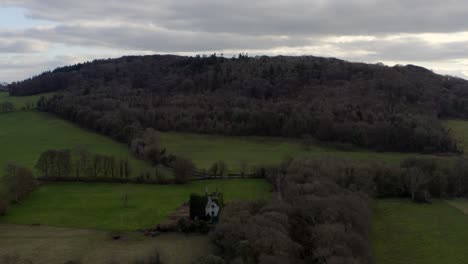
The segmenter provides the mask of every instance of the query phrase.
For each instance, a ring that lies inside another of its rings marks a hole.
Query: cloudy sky
[[[229,56],[243,52],[253,55],[312,55],[341,58],[346,60],[390,64],[418,64],[440,73],[468,78],[468,3],[464,0],[244,0],[60,0],[0,0],[0,81],[13,81],[23,79],[58,66],[100,58],[118,57],[123,55],[138,54],[171,53],[187,55],[219,53]]]

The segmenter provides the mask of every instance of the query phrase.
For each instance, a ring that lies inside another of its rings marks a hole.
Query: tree
[[[59,150],[56,152],[56,156],[55,165],[57,168],[57,177],[62,178],[67,177],[71,174],[72,168],[71,150],[65,149],[63,150]]]
[[[6,166],[4,175],[2,179],[1,179],[4,186],[5,186],[6,196],[10,201],[17,203],[25,196],[36,189],[38,185],[37,182],[32,173],[28,168],[10,162]]]
[[[420,200],[418,196],[423,194],[423,200],[426,200],[427,196],[426,194],[427,192],[427,185],[430,181],[430,177],[424,173],[421,169],[412,167],[406,171],[406,174],[407,182],[412,201],[415,201]]]
[[[86,149],[78,147],[74,149],[72,153],[73,165],[75,172],[75,176],[77,179],[81,178],[85,178],[90,176],[92,175],[92,171],[91,160],[92,159],[91,155]]]
[[[10,102],[1,102],[0,105],[0,113],[4,113],[11,112],[15,111],[15,106]]]
[[[178,184],[182,184],[186,183],[191,176],[192,176],[196,169],[196,168],[192,161],[188,159],[182,158],[178,158],[174,161],[173,166],[175,181]]]
[[[218,161],[218,171],[220,176],[224,176],[226,175],[228,171],[228,167],[226,163],[225,162],[221,160],[222,161]]]
[[[208,171],[210,174],[211,175],[216,177],[218,174],[218,162],[214,162],[210,167]]]
[[[239,163],[240,171],[241,176],[244,177],[245,177],[245,175],[247,172],[248,166],[247,161],[243,160],[242,159]]]
[[[55,172],[56,164],[55,166],[56,160],[56,151],[54,150],[47,150],[41,154],[36,164],[36,169],[40,171],[42,174],[42,176],[46,178],[55,176],[56,178]]]
[[[158,165],[161,161],[164,156],[166,151],[160,147],[160,141],[158,132],[151,128],[148,128],[142,133],[141,137],[135,138],[131,143],[131,149],[137,157],[150,161],[154,165]]]

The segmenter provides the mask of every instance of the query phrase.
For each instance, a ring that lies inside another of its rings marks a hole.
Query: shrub
[[[196,219],[196,218],[200,219],[204,217],[205,215],[205,207],[207,202],[207,198],[205,195],[203,196],[196,194],[191,194],[189,203],[190,205],[190,218],[192,219]]]
[[[178,228],[181,232],[186,233],[204,233],[202,234],[208,233],[210,229],[206,221],[202,220],[193,220],[185,218],[183,218],[178,221]]]
[[[196,169],[195,166],[191,160],[183,158],[178,158],[174,161],[173,166],[174,174],[175,178],[175,182],[178,184],[183,184],[187,182],[189,178],[193,175]]]

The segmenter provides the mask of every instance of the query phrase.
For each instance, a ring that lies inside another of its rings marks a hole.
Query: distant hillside
[[[111,136],[127,143],[146,127],[152,127],[164,131],[178,131],[221,134],[302,137],[306,135],[322,140],[344,142],[381,150],[432,152],[452,152],[458,149],[448,130],[443,127],[438,118],[468,118],[468,80],[438,75],[426,69],[413,65],[389,67],[381,65],[348,62],[332,58],[308,57],[249,57],[241,55],[231,59],[216,56],[200,57],[186,57],[167,55],[155,55],[103,60],[60,68],[9,86],[13,95],[26,95],[60,90],[64,92],[50,99],[40,101],[39,108],[43,111],[52,112],[83,126]]]

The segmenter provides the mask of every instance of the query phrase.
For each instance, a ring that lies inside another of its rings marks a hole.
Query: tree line
[[[174,183],[183,184],[192,178],[195,173],[196,168],[191,160],[180,157],[172,156],[168,164],[169,168],[173,170],[174,179],[168,178],[161,173],[156,165],[150,170],[143,171],[138,174],[132,172],[132,168],[129,162],[128,158],[119,158],[112,155],[107,155],[92,153],[82,148],[72,149],[53,149],[47,150],[40,154],[35,167],[40,173],[39,179],[47,181],[81,181],[104,182],[127,182],[144,183],[167,184]],[[169,158],[165,157],[161,160],[166,160]]]
[[[176,131],[233,135],[251,135],[301,137],[306,135],[325,141],[344,142],[379,150],[430,152],[459,152],[458,148],[448,129],[442,125],[439,118],[468,118],[468,82],[458,78],[437,75],[426,69],[411,65],[390,67],[374,64],[351,63],[340,60],[307,56],[299,57],[249,57],[244,55],[230,59],[214,56],[185,57],[168,55],[145,56],[95,61],[60,68],[8,86],[12,95],[26,95],[54,91],[62,91],[53,97],[40,99],[38,108],[42,111],[51,112],[80,125],[129,144],[147,128],[163,131]]]
[[[4,113],[13,112],[15,111],[15,105],[10,102],[0,102],[0,113]]]
[[[43,152],[38,159],[35,167],[40,173],[40,177],[43,179],[67,179],[65,178],[81,180],[88,179],[129,179],[131,172],[131,167],[127,159],[118,158],[111,155],[93,154],[83,149],[73,149],[75,150],[65,149],[57,150],[51,149]]]

